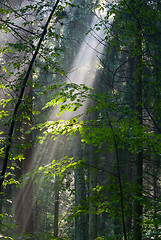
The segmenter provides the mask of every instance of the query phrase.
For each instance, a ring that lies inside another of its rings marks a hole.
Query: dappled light
[[[111,240],[122,239],[126,240],[161,239],[160,216],[161,201],[160,190],[161,166],[160,162],[161,150],[161,90],[160,77],[161,73],[160,38],[159,34],[161,5],[157,0],[153,1],[95,0],[27,0],[1,0],[0,6],[0,106],[0,239],[47,240],[55,239],[78,240]]]

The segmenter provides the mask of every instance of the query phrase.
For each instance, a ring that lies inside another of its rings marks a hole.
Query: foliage
[[[100,233],[98,239],[122,239],[122,209],[125,213],[125,220],[135,215],[133,205],[136,200],[144,206],[143,213],[143,235],[159,239],[160,210],[160,198],[155,196],[155,190],[158,194],[160,185],[159,179],[160,171],[155,175],[155,165],[161,166],[153,159],[161,154],[160,116],[160,57],[158,53],[160,49],[157,33],[159,29],[160,13],[156,1],[151,2],[143,1],[121,1],[95,3],[95,1],[82,1],[81,4],[70,1],[61,2],[51,22],[32,72],[32,78],[28,83],[25,96],[19,109],[14,132],[12,148],[9,157],[10,161],[3,186],[5,192],[9,185],[19,185],[19,188],[25,187],[30,180],[34,181],[35,189],[39,188],[39,192],[35,193],[34,204],[46,207],[45,212],[38,215],[43,223],[46,214],[46,225],[48,229],[42,233],[40,227],[38,234],[32,235],[32,239],[55,239],[51,231],[54,218],[54,211],[48,208],[53,207],[54,191],[58,185],[61,205],[59,224],[62,239],[74,239],[74,221],[83,215],[89,216],[97,215],[99,224],[105,215],[106,232]],[[31,58],[43,29],[42,21],[47,18],[48,13],[53,5],[53,1],[45,1],[33,2],[16,9],[0,7],[0,29],[2,33],[1,56],[1,81],[0,85],[2,96],[0,103],[0,118],[2,126],[0,134],[0,156],[4,158],[4,152],[7,141],[7,130],[13,120],[12,111],[16,103],[18,94],[22,87],[22,82]],[[102,12],[102,16],[94,27],[96,32],[103,28],[104,34],[105,53],[100,62],[101,68],[97,77],[100,82],[98,90],[92,89],[83,84],[78,85],[69,81],[64,82],[72,61],[78,52],[78,47],[84,32],[92,33],[92,27],[88,32],[87,25],[92,18],[90,14],[91,10],[96,14]],[[141,149],[144,155],[144,177],[150,182],[150,186],[144,183],[143,189],[148,191],[139,200],[135,195],[140,187],[135,183],[134,172],[131,168],[136,169],[135,160]],[[37,162],[34,169],[22,176],[22,184],[15,177],[15,169],[19,168],[19,163],[25,161],[25,151],[32,149],[42,154],[34,156]],[[80,172],[80,166],[83,175],[85,198],[76,203],[77,192],[74,183],[75,174]],[[136,94],[136,75],[141,71],[142,73],[143,95],[141,103],[135,103]],[[48,152],[47,145],[51,146],[51,142],[57,144],[55,152],[56,158]],[[77,147],[78,159],[74,158],[73,147],[79,135],[80,141]],[[134,70],[135,60],[137,55],[142,55],[142,61],[138,68]],[[138,119],[137,104],[142,106],[142,125]],[[137,48],[136,41],[137,36],[142,42],[142,52]],[[30,239],[31,235],[24,234],[17,239]],[[58,119],[49,119],[55,109]],[[71,46],[71,38],[76,35],[75,45]],[[96,179],[97,184],[91,187],[92,177]],[[7,228],[15,228],[14,223],[7,223]],[[8,222],[4,218],[5,214],[1,214],[1,222]],[[65,120],[63,116],[67,111],[69,119]],[[128,233],[131,238],[133,225]],[[125,204],[121,205],[121,193]],[[137,22],[142,30],[138,33]],[[145,162],[148,157],[153,164]],[[80,27],[80,33],[76,34],[76,29]],[[41,163],[47,157],[47,164]],[[111,229],[107,234],[108,223]],[[85,112],[83,106],[88,106]],[[91,169],[97,170],[91,174]],[[128,171],[133,175],[129,177]],[[28,142],[29,136],[33,136]],[[21,16],[25,17],[22,22]],[[95,162],[94,157],[98,156]],[[148,174],[145,173],[148,167]],[[91,148],[95,149],[92,153]],[[8,239],[12,239],[9,235]]]

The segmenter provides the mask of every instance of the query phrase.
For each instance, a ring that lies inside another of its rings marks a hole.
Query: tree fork
[[[38,43],[35,51],[31,60],[26,74],[24,78],[22,83],[22,87],[16,104],[12,115],[12,118],[9,130],[7,137],[7,141],[6,143],[7,145],[5,151],[5,155],[4,159],[3,166],[0,179],[0,192],[3,183],[5,174],[6,172],[9,155],[10,150],[12,143],[13,133],[15,125],[18,109],[22,101],[22,100],[27,83],[28,80],[34,63],[37,56],[45,35],[47,31],[48,26],[55,11],[60,1],[61,0],[57,0],[52,10],[44,27],[44,29],[42,33]]]

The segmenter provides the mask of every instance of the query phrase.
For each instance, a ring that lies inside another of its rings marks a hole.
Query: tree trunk
[[[159,197],[159,193],[157,180],[159,179],[158,173],[158,169],[160,169],[160,160],[159,155],[158,157],[155,153],[154,157],[153,174],[153,192],[154,198],[153,196],[154,200],[154,211],[153,215],[154,227],[156,232],[154,240],[155,239],[159,239],[159,230],[158,232],[159,225],[158,216],[159,218],[158,213],[158,205],[157,200]]]
[[[29,130],[29,129],[32,124],[32,87],[27,87],[25,93],[26,99],[26,103],[25,103],[28,108],[26,111],[29,111],[28,114],[30,116],[30,120],[26,120],[25,124],[24,122],[24,134],[25,142],[26,144],[30,144],[29,148],[26,148],[24,151],[24,158],[25,156],[24,165],[24,174],[29,173],[32,169],[33,165],[32,144],[32,133],[28,134],[25,133],[25,132]],[[24,217],[23,222],[24,222],[23,227],[25,233],[33,233],[33,195],[32,197],[33,191],[33,180],[29,178],[28,182],[27,183],[24,187],[24,215],[23,213]],[[32,83],[32,79],[30,76],[30,80]]]
[[[54,237],[58,237],[58,228],[59,212],[59,187],[58,178],[56,175],[55,184],[55,195],[54,210]]]
[[[3,188],[1,185],[0,190],[0,214],[2,214],[3,200]],[[2,219],[0,217],[0,232],[2,229],[2,225],[1,222],[2,224]]]
[[[136,20],[136,37],[135,41],[136,47],[136,53],[134,61],[135,61],[135,106],[137,114],[137,119],[140,125],[144,124],[143,123],[142,112],[142,35],[140,19],[139,7],[139,3],[140,2],[136,1],[136,8],[134,12],[135,12]],[[137,187],[134,205],[134,239],[137,240],[141,240],[142,238],[142,221],[143,209],[142,202],[143,172],[143,154],[142,147],[140,147],[140,148],[136,156],[136,165],[135,163],[136,169],[136,176],[135,174],[136,180],[136,189]],[[140,145],[141,146],[141,142]]]
[[[89,217],[89,240],[93,240],[97,238],[97,214],[95,213],[91,213],[95,208],[95,202],[93,202],[92,198],[94,197],[94,193],[93,189],[96,187],[97,183],[97,176],[96,169],[90,167],[89,172],[89,210],[90,208]],[[97,159],[95,151],[95,146],[94,148],[91,144],[89,152],[89,156],[90,164],[96,167],[97,165]]]
[[[84,204],[86,203],[86,191],[85,184],[84,167],[82,166],[78,166],[75,171],[75,203],[76,207],[81,206],[82,209]],[[87,228],[88,230],[87,216],[82,213],[78,213],[80,214],[75,217],[75,240],[87,240]],[[73,142],[72,146],[73,150],[73,156],[75,161],[79,161],[81,158],[81,145],[80,136],[78,135],[74,137],[73,138]]]
[[[23,188],[18,188],[18,186],[15,190],[15,217],[17,228],[16,230],[18,234],[22,233],[23,225]],[[19,181],[19,180],[22,175],[22,162],[18,160],[16,162],[15,176],[15,180],[18,181]]]

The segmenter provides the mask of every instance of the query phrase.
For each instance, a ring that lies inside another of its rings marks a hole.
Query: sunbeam
[[[91,30],[85,37],[81,45],[77,55],[75,58],[69,71],[70,72],[64,80],[68,83],[74,83],[78,85],[83,84],[89,87],[94,87],[95,79],[104,47],[103,40],[103,28],[98,31],[94,30],[95,25],[98,20],[96,16],[93,16],[92,22],[90,26]],[[64,157],[68,154],[68,157],[72,157],[72,153],[67,151],[67,145],[69,145],[69,140],[67,141],[66,137],[60,138],[54,141],[48,137],[43,144],[38,144],[34,151],[34,159],[35,163],[34,166],[38,167],[50,163],[54,159],[59,159]],[[60,119],[66,120],[70,119],[79,114],[83,114],[85,112],[88,105],[88,100],[86,100],[82,107],[75,112],[66,112],[62,114],[59,118],[56,115],[59,109],[54,107],[49,118],[51,122],[55,120]],[[20,199],[26,198],[26,202],[32,201],[32,194],[31,192],[33,187],[31,187],[33,184],[31,179],[25,188],[25,194],[22,189],[19,192],[19,196],[17,196],[17,204],[21,208],[21,203]],[[30,207],[25,217],[24,224],[27,225],[31,219],[30,215],[32,214],[32,208]],[[63,149],[61,149],[61,156],[57,153],[62,141],[63,143]],[[17,217],[22,214],[21,209],[19,212],[17,205],[17,213],[16,212]],[[39,182],[36,185],[37,190],[35,191],[37,192],[39,188]],[[31,165],[29,168],[31,169]]]

